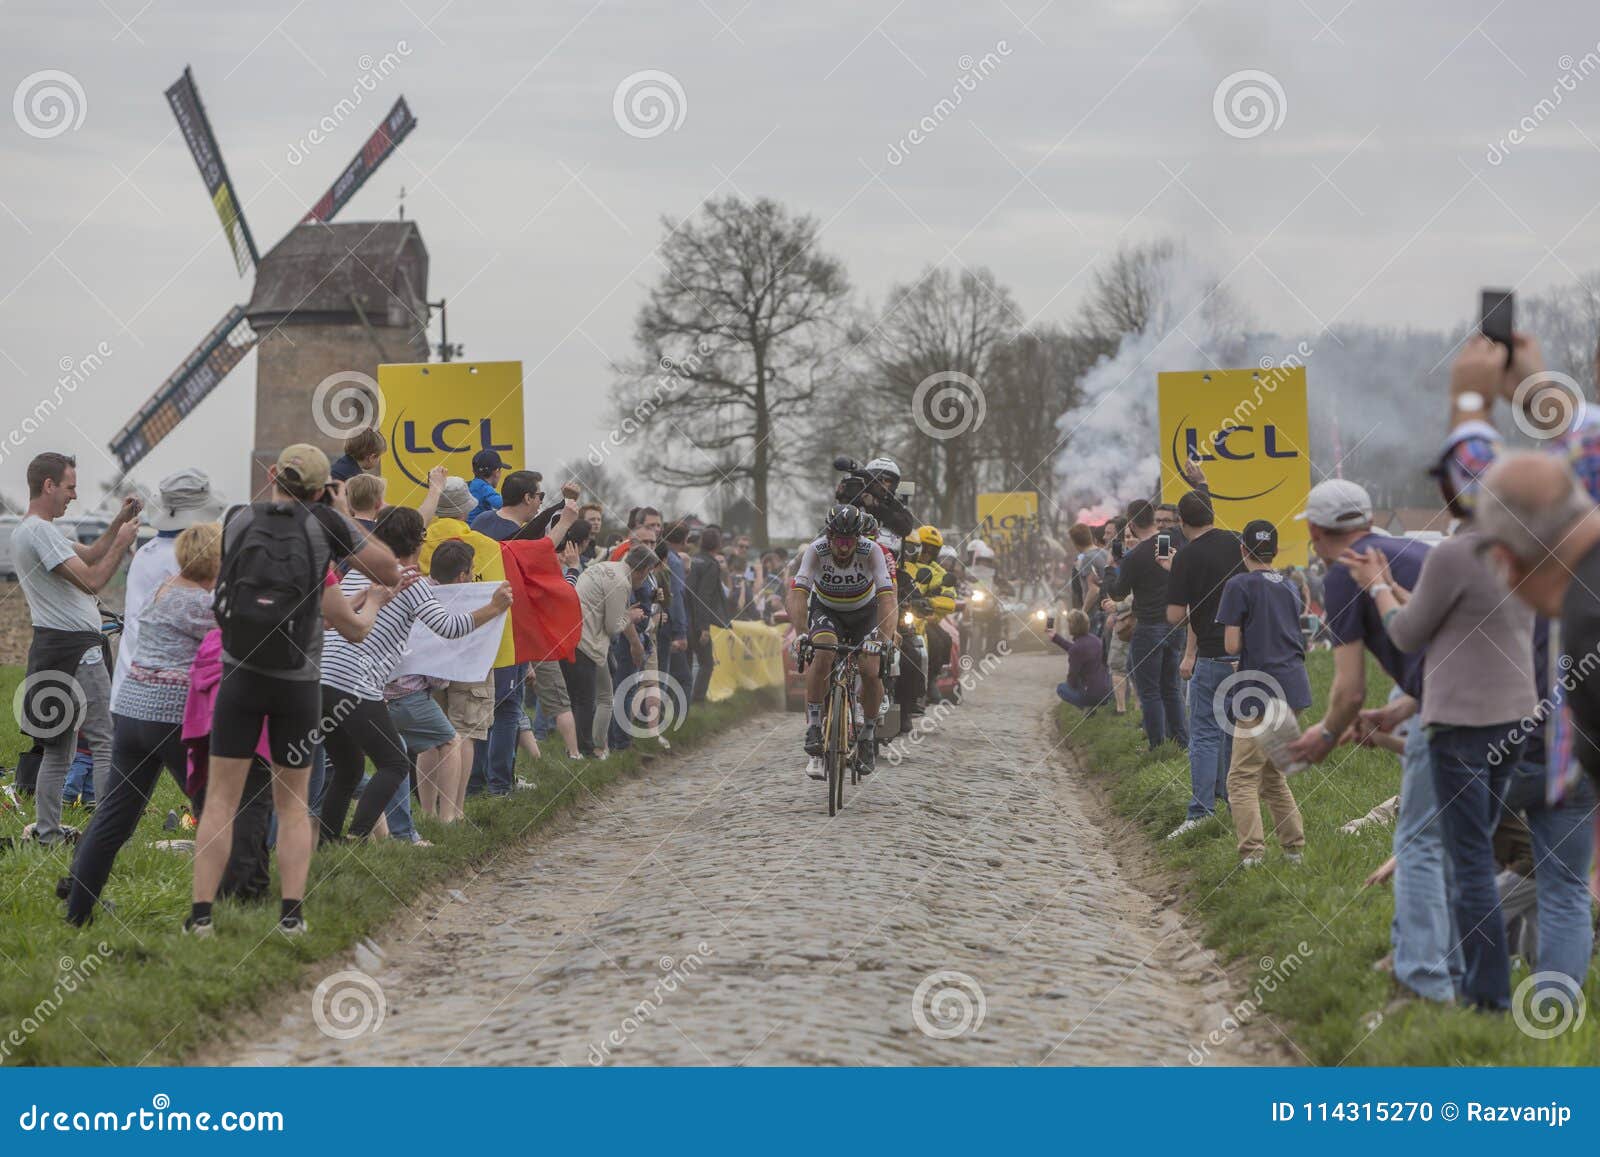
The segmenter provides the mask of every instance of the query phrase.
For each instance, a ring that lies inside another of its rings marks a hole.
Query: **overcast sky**
[[[80,360],[103,343],[113,352],[45,428],[0,462],[0,489],[17,496],[26,458],[46,447],[78,453],[86,494],[112,470],[105,442],[229,306],[248,298],[162,91],[190,64],[260,247],[266,251],[324,190],[398,95],[406,95],[420,126],[338,219],[392,218],[401,185],[432,256],[430,294],[451,299],[451,334],[475,358],[525,362],[530,463],[547,469],[607,430],[609,362],[629,357],[634,311],[658,272],[659,216],[691,214],[709,194],[771,195],[823,222],[823,241],[869,300],[933,262],[991,267],[1030,318],[1061,319],[1075,311],[1091,264],[1123,241],[1175,235],[1218,271],[1264,327],[1295,334],[1346,321],[1444,327],[1475,315],[1479,286],[1504,284],[1535,292],[1600,265],[1600,12],[1592,2],[1278,0],[1260,2],[973,0],[514,2],[507,0],[228,0],[101,0],[100,4],[9,0],[0,52],[5,94],[45,69],[68,73],[82,90],[81,124],[53,135],[14,107],[0,132],[0,441],[53,388],[63,359]],[[144,480],[195,463],[237,497],[246,487],[255,359],[250,359],[139,467]],[[668,73],[682,91],[681,125],[655,135],[630,135],[613,114],[618,85],[645,69]],[[306,136],[386,53],[400,62],[356,112],[302,158]],[[1219,84],[1246,69],[1271,106],[1265,123],[1214,106]],[[926,116],[935,128],[908,148],[908,135]],[[959,91],[959,109],[934,111]]]

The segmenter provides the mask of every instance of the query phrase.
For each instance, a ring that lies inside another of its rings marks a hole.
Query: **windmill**
[[[320,284],[347,284],[333,276],[342,264],[359,264],[375,244],[393,254],[390,266],[404,284],[400,328],[423,327],[422,356],[416,359],[413,340],[402,340],[396,353],[374,338],[368,311],[373,294],[394,292],[388,284],[364,285],[343,294],[383,360],[426,360],[426,255],[413,222],[403,222],[400,234],[393,234],[394,223],[332,226],[331,221],[417,124],[402,95],[337,179],[290,233],[263,259],[249,229],[189,68],[165,93],[215,207],[241,276],[267,269],[281,251],[286,253],[280,264],[305,269],[309,252],[320,248],[303,235],[311,228],[323,229]],[[280,302],[257,309],[263,288],[260,276],[251,302],[232,306],[114,437],[109,445],[124,474],[139,462],[210,394],[238,363],[262,342],[264,336],[251,321],[267,321],[266,337],[279,327],[305,320]],[[262,420],[277,385],[265,367],[258,372],[256,467],[252,489],[261,481]],[[326,325],[343,317],[324,308],[315,320]],[[274,279],[280,299],[290,280],[279,273]],[[338,370],[353,371],[362,363],[345,358]],[[341,353],[323,344],[324,355],[338,362]]]

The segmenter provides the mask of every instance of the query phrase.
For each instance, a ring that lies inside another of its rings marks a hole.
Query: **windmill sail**
[[[137,464],[253,349],[259,339],[245,317],[244,306],[235,306],[209,333],[111,441],[110,448],[125,473]],[[329,190],[301,221],[330,221],[417,124],[403,95]],[[234,204],[231,187],[187,68],[183,77],[167,93],[209,188],[213,180],[203,156],[211,156],[229,204]],[[241,215],[234,214],[251,262],[260,258]],[[192,96],[192,110],[187,121],[173,93],[185,87]],[[210,143],[206,153],[196,146],[196,139]],[[191,123],[204,130],[198,137],[190,132]],[[223,213],[224,229],[229,229],[229,218]],[[216,200],[221,214],[223,200]]]
[[[417,123],[402,95],[383,121],[331,187],[303,218],[301,222],[330,221],[369,178]]]
[[[246,318],[243,306],[234,306],[110,442],[110,448],[124,472],[130,469],[172,430],[256,345],[258,338]]]
[[[166,90],[166,95],[217,212],[241,276],[251,269],[260,258],[194,82],[191,70],[187,66],[181,77]]]

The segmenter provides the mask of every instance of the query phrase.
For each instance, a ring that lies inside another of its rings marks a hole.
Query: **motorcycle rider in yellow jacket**
[[[955,580],[937,560],[944,543],[942,534],[936,526],[926,525],[919,528],[917,536],[920,541],[920,558],[909,566],[911,580],[916,592],[926,601],[931,613],[926,615],[926,636],[929,656],[927,677],[928,695],[931,702],[936,697],[935,687],[938,676],[949,659],[952,641],[940,624],[943,618],[956,610],[956,593]]]

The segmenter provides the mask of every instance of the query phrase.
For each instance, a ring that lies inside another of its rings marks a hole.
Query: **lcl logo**
[[[403,411],[391,426],[390,444],[396,464],[404,476],[418,485],[425,487],[428,470],[437,463],[427,460],[437,454],[474,454],[481,450],[511,451],[512,443],[500,443],[495,440],[491,418],[474,419],[454,417],[441,420],[431,426],[405,418]]]
[[[1195,427],[1188,426],[1186,414],[1175,429],[1171,445],[1172,466],[1180,478],[1185,474],[1190,458],[1205,462],[1225,461],[1240,462],[1258,459],[1298,459],[1302,452],[1292,444],[1282,445],[1278,426],[1266,423],[1259,428],[1248,424],[1234,424],[1211,431],[1209,447],[1201,449],[1201,432]],[[1263,490],[1243,495],[1225,495],[1212,490],[1211,497],[1216,500],[1231,501],[1249,501],[1271,493],[1287,480],[1282,478]]]

